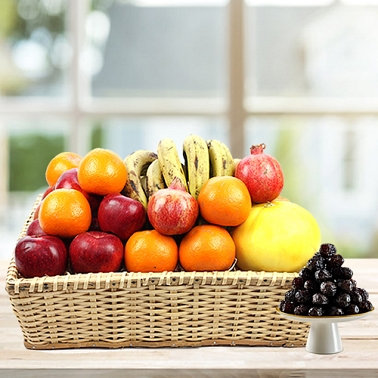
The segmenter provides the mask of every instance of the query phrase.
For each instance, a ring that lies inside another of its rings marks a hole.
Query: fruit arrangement
[[[178,270],[193,271],[212,271],[233,269],[254,270],[298,272],[320,247],[320,230],[314,217],[305,209],[280,196],[284,183],[283,171],[277,160],[264,152],[265,145],[252,146],[250,154],[241,159],[234,158],[225,144],[218,140],[205,140],[195,134],[185,137],[182,148],[182,163],[176,144],[167,137],[158,143],[157,151],[137,150],[123,159],[112,151],[100,148],[93,149],[83,157],[70,152],[63,152],[54,157],[46,168],[46,179],[49,186],[34,212],[34,219],[27,228],[26,235],[18,240],[15,250],[15,263],[20,274],[25,277],[82,273],[113,272],[124,270],[132,272],[157,272]]]
[[[357,286],[357,282],[353,278],[353,272],[350,268],[343,266],[344,259],[341,255],[337,253],[336,247],[331,243],[321,245],[319,251],[307,262],[306,266],[301,269],[298,277],[294,278],[292,282],[292,288],[285,293],[285,299],[281,301],[279,306],[280,310],[286,313],[304,316],[331,316],[352,315],[367,312],[373,309],[372,303],[369,300],[369,295],[366,290]]]

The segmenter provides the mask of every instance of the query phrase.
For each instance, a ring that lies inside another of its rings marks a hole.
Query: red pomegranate
[[[235,172],[235,176],[244,182],[248,189],[253,203],[263,203],[272,201],[280,195],[284,185],[284,178],[282,169],[276,158],[264,153],[265,144],[259,144],[250,148],[251,154],[243,158],[238,164]]]
[[[175,178],[169,186],[169,188],[161,189],[153,194],[148,203],[147,214],[150,222],[154,229],[165,235],[179,235],[188,232],[194,225],[199,214],[199,208],[197,200],[187,192],[184,186],[180,180]]]

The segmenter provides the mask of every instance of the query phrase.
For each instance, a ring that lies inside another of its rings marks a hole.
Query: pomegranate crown
[[[174,178],[170,184],[169,187],[169,189],[180,190],[187,192],[186,191],[185,185],[184,185],[179,177],[174,177]]]
[[[262,143],[258,145],[252,145],[250,149],[250,153],[253,154],[259,154],[263,153],[263,151],[266,147],[267,146],[263,143]]]

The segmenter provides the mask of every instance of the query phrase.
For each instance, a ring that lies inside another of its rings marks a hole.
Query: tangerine
[[[178,263],[178,247],[173,237],[171,236],[161,234],[155,230],[144,230],[133,233],[126,243],[125,248],[125,262],[126,270],[132,272],[153,272],[174,271]]]
[[[78,180],[80,185],[85,192],[101,195],[106,195],[112,193],[121,192],[126,183],[127,177],[127,171],[122,159],[118,154],[110,150],[101,148],[95,148],[87,153],[82,159],[78,168]]]
[[[54,185],[62,173],[72,168],[78,167],[82,158],[81,156],[73,152],[62,152],[52,158],[48,165],[46,169],[45,176],[46,180],[50,187]]]
[[[235,259],[235,244],[229,232],[221,226],[209,224],[202,224],[194,227],[185,235],[180,244],[179,249],[179,260],[180,264],[185,271],[224,271],[229,269],[232,265]]]
[[[198,197],[198,201],[201,215],[208,223],[224,226],[237,226],[244,222],[248,217],[252,206],[251,198],[248,190],[246,186],[241,180],[231,176],[217,176],[211,178],[205,182],[201,189]]]
[[[91,224],[92,219],[91,210],[89,203],[85,196],[80,191],[73,189],[63,189],[57,189],[48,194],[41,202],[38,214],[40,225],[43,231],[48,234],[65,238],[73,237],[88,230]]]

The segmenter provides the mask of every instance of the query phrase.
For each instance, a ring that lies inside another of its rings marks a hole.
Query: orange
[[[127,177],[127,170],[120,156],[111,150],[101,148],[97,148],[88,152],[83,158],[78,168],[78,180],[80,185],[84,191],[100,195],[104,195],[117,192],[121,192],[126,183]]]
[[[198,201],[201,215],[208,223],[224,226],[238,226],[246,220],[251,210],[252,204],[249,192],[245,184],[238,178],[231,176],[217,176],[209,179],[202,187],[198,197]]]
[[[64,238],[68,238],[73,237],[88,230],[91,224],[92,217],[89,203],[85,196],[80,191],[73,189],[56,189],[47,195],[42,201],[39,210],[38,216],[42,230],[48,234]]]
[[[235,245],[231,236],[227,230],[221,226],[205,224],[196,226],[184,236],[179,247],[179,260],[182,267],[185,271],[221,271],[228,270],[232,265],[235,259]]]
[[[55,156],[49,163],[46,169],[45,176],[47,182],[51,188],[56,182],[62,173],[70,169],[78,167],[82,158],[78,154],[71,152],[62,152]]]
[[[178,263],[178,247],[173,237],[161,234],[155,230],[144,230],[133,233],[126,243],[125,248],[125,262],[126,270],[132,272],[153,272],[174,271]]]

